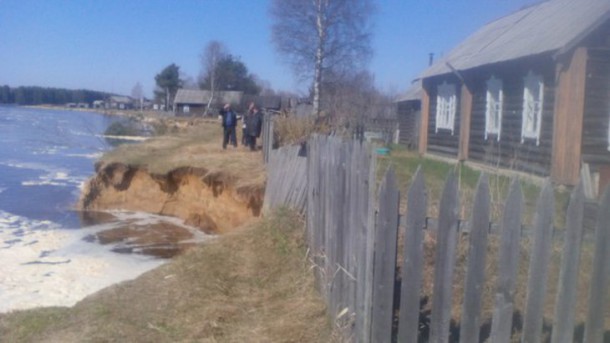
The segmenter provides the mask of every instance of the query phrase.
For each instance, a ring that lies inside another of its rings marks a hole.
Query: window
[[[190,106],[188,105],[184,105],[183,110],[184,113],[189,113],[190,111]]]
[[[608,151],[610,151],[610,119],[608,122]],[[610,115],[610,111],[608,114]]]
[[[524,93],[522,119],[522,144],[527,139],[535,139],[538,146],[540,142],[541,123],[542,119],[543,103],[544,85],[542,77],[530,71],[524,80]]]
[[[450,130],[453,136],[454,130],[454,125],[456,110],[456,90],[455,85],[446,83],[446,81],[438,87],[436,117],[436,133],[440,129]]]
[[[500,140],[502,121],[503,97],[503,83],[501,79],[496,79],[493,75],[487,82],[486,109],[485,139],[488,139],[488,134],[496,135],[497,140]]]

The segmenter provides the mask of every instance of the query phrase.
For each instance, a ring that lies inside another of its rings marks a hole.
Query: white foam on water
[[[40,148],[37,150],[32,152],[33,155],[54,155],[58,154],[58,152],[62,150],[65,150],[69,147],[64,146],[60,146],[56,145],[57,146],[47,146]]]
[[[49,166],[44,164],[32,162],[9,161],[8,161],[2,161],[4,162],[0,162],[0,165],[2,165],[13,168],[20,169],[41,170],[46,171],[50,171],[54,169]]]
[[[89,159],[96,160],[102,157],[103,156],[103,152],[98,152],[94,153],[86,153],[80,154],[76,153],[66,154],[63,156],[70,157],[74,157],[85,158]]]
[[[44,306],[71,306],[85,297],[103,288],[122,281],[131,279],[168,261],[136,254],[121,254],[110,251],[114,246],[88,242],[83,239],[91,234],[116,227],[127,221],[140,225],[153,224],[162,221],[185,227],[194,234],[190,241],[201,242],[211,237],[192,227],[186,226],[178,219],[140,213],[120,212],[111,212],[118,218],[116,222],[91,226],[81,229],[62,229],[57,224],[47,221],[36,221],[0,211],[0,312]]]
[[[22,181],[21,184],[23,186],[43,186],[47,185],[54,186],[63,186],[61,187],[70,186],[79,187],[81,183],[85,181],[86,178],[82,176],[78,177],[76,176],[72,176],[65,170],[53,170],[49,169],[47,174],[40,176],[37,180],[32,180]]]
[[[150,139],[150,137],[144,136],[130,136],[112,135],[96,135],[96,137],[122,140],[133,141],[145,141],[149,139]]]

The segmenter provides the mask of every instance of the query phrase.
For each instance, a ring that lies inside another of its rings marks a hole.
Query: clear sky
[[[146,96],[151,96],[154,88],[154,76],[171,63],[176,63],[184,74],[196,79],[201,70],[199,57],[206,43],[214,39],[223,42],[232,54],[241,58],[251,72],[270,82],[275,90],[293,91],[306,89],[308,85],[297,82],[289,68],[276,53],[270,39],[271,20],[268,14],[269,0],[0,0],[0,85],[8,84],[12,87],[30,85],[76,89],[83,88],[129,95],[136,82],[142,83]],[[374,27],[373,49],[375,54],[369,66],[380,89],[394,93],[406,90],[410,83],[427,64],[429,52],[439,56],[447,52],[482,25],[538,0],[373,0],[378,8],[373,17]]]

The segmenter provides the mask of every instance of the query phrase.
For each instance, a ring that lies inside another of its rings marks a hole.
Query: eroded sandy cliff
[[[253,217],[259,216],[263,200],[264,186],[239,186],[239,180],[225,173],[211,173],[203,168],[180,168],[163,175],[150,174],[146,169],[118,163],[104,164],[99,162],[96,166],[96,176],[87,183],[78,204],[81,210],[111,210],[118,209],[132,211],[139,211],[176,217],[184,219],[188,225],[196,226],[209,233],[223,233],[238,227]]]

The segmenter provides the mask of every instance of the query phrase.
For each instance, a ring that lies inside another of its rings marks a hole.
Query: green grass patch
[[[481,172],[459,162],[451,163],[427,157],[423,157],[414,151],[410,151],[399,145],[390,145],[390,155],[378,155],[378,162],[377,175],[379,181],[388,168],[392,167],[396,173],[401,194],[401,210],[406,210],[406,193],[417,168],[421,167],[425,177],[429,203],[429,217],[437,217],[441,194],[447,177],[450,172],[454,172],[458,179],[460,194],[460,219],[468,219],[471,215],[474,195]],[[502,174],[487,172],[489,180],[492,216],[493,221],[497,222],[501,216],[505,199],[511,182],[511,178]],[[527,226],[532,224],[536,204],[540,190],[540,186],[528,180],[520,179],[521,186],[524,196],[524,221]],[[569,198],[569,192],[556,188],[556,216],[555,223],[557,227],[563,227],[565,222],[565,212]]]

